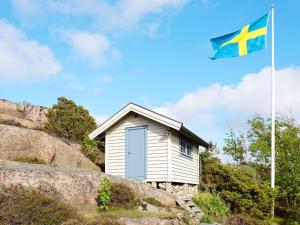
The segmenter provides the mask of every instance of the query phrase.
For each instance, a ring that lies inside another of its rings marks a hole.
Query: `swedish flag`
[[[213,48],[216,52],[214,56],[210,58],[213,59],[231,57],[243,56],[258,50],[265,49],[266,38],[267,32],[267,28],[269,13],[266,14],[252,23],[247,25],[240,30],[220,37],[214,38],[210,40]]]

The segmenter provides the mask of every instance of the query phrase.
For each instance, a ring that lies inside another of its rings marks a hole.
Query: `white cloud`
[[[35,1],[29,0],[13,0],[12,2],[14,7],[18,9],[18,11],[22,13],[22,14],[26,14],[29,15],[38,13],[40,10],[40,3],[36,4]]]
[[[118,9],[119,7],[119,10],[122,20],[119,21],[121,27],[123,26],[127,27],[131,27],[138,23],[142,18],[149,14],[163,14],[165,10],[172,9],[174,10],[182,8],[188,1],[189,0],[142,0],[138,1],[134,0],[124,0],[120,2]]]
[[[0,81],[19,80],[34,80],[45,79],[54,75],[58,73],[61,69],[61,65],[55,57],[53,53],[50,48],[37,42],[37,41],[28,39],[23,33],[11,24],[4,20],[0,20]]]
[[[57,12],[65,14],[71,14],[81,16],[89,16],[93,18],[98,25],[105,26],[109,29],[113,28],[115,29],[130,30],[148,15],[155,15],[166,16],[166,11],[173,10],[179,10],[190,0],[127,0],[109,1],[101,0],[103,1],[95,0],[68,0],[64,1],[48,0],[13,0],[13,6],[20,14],[27,15],[38,14],[46,9],[50,12]]]
[[[267,116],[270,115],[271,103],[271,72],[270,68],[264,68],[259,72],[245,75],[237,85],[230,85],[214,84],[208,87],[199,88],[199,89],[193,92],[187,93],[178,101],[174,103],[167,103],[160,107],[155,109],[157,111],[175,118],[189,124],[197,125],[201,125],[209,123],[215,123],[218,119],[216,117],[222,115],[239,113],[248,116],[257,113]],[[276,72],[276,78],[277,82],[276,91],[276,110],[278,114],[282,114],[291,116],[300,121],[300,67],[288,67],[290,68],[281,69]],[[217,116],[213,115],[218,111]],[[222,119],[226,120],[226,116]]]
[[[103,75],[105,76],[102,76],[97,79],[100,84],[105,84],[109,83],[113,81],[113,78],[112,77],[108,75]]]
[[[109,39],[105,36],[99,33],[95,33],[76,31],[71,31],[65,33],[67,43],[71,46],[75,54],[79,55],[82,58],[88,60],[91,64],[96,65],[100,65],[107,64],[111,60],[115,60],[119,58],[120,54],[117,49],[112,47]]]
[[[86,90],[86,87],[82,84],[80,82],[74,75],[68,74],[64,74],[63,73],[62,78],[66,83],[69,87],[77,91],[82,91]]]

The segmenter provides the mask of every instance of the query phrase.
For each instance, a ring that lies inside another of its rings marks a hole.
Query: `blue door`
[[[138,127],[126,128],[126,160],[125,164],[126,168],[126,177],[128,178],[132,178],[136,179],[143,180],[146,178],[146,143],[147,131],[147,127],[143,126],[144,127]]]

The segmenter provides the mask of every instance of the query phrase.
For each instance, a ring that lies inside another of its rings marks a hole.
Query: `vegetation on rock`
[[[194,203],[206,214],[209,216],[218,217],[223,217],[227,215],[229,211],[229,207],[226,204],[217,193],[203,192],[199,192],[193,199]]]
[[[145,202],[154,206],[161,207],[165,207],[161,202],[152,197],[149,197],[144,199]]]
[[[111,197],[110,206],[115,207],[127,209],[131,209],[137,206],[138,202],[136,199],[134,192],[131,188],[123,184],[119,183],[112,183],[111,187],[110,192]]]
[[[132,209],[136,206],[138,205],[138,201],[135,196],[134,191],[129,187],[121,183],[111,183],[109,179],[105,176],[101,179],[101,180],[98,191],[98,212],[105,211],[106,211],[110,208],[114,208],[115,209],[119,208],[126,209]]]
[[[110,206],[111,198],[111,191],[110,193],[111,187],[111,183],[109,179],[105,176],[101,179],[100,185],[99,183],[98,194],[98,211],[103,211],[108,210],[109,204]]]
[[[50,109],[46,115],[48,121],[45,125],[46,129],[60,137],[63,137],[69,140],[82,140],[84,135],[85,134],[92,131],[96,128],[96,123],[93,117],[89,114],[88,110],[85,109],[81,106],[77,106],[74,101],[68,99],[64,97],[58,97],[58,103],[53,105],[54,106]]]
[[[47,123],[44,125],[47,131],[56,135],[63,138],[80,143],[82,147],[82,151],[85,156],[100,167],[104,168],[104,158],[100,148],[102,143],[98,141],[89,139],[88,134],[93,131],[96,127],[96,123],[94,118],[90,115],[88,111],[81,106],[77,106],[75,102],[64,97],[58,97],[58,103],[53,105],[46,115],[47,119]]]
[[[44,195],[35,190],[23,188],[22,186],[13,186],[9,187],[0,187],[0,218],[1,224],[7,225],[14,224],[45,224],[43,225],[61,224],[65,221],[75,218],[79,217],[79,216],[74,208],[60,201],[49,196]]]
[[[25,162],[23,163],[38,164],[47,164],[44,160],[36,158],[37,157],[20,157],[16,158],[12,161]]]
[[[207,215],[204,215],[201,219],[200,223],[201,221],[201,223],[212,224],[213,222],[213,218],[212,220],[211,216]]]
[[[96,164],[104,171],[105,164],[105,160],[103,151],[99,148],[101,147],[104,151],[104,146],[101,146],[102,143],[99,141],[90,139],[87,134],[84,134],[83,139],[81,142],[82,150],[83,154],[89,159]]]
[[[19,122],[17,122],[13,120],[5,120],[1,119],[1,116],[0,118],[0,124],[2,124],[14,126],[23,127],[21,123]]]
[[[58,225],[121,225],[114,216],[99,215],[93,218],[87,217],[79,212],[73,207],[53,197],[43,194],[39,191],[34,189],[25,188],[19,185],[15,186],[5,187],[0,186],[0,217],[1,225],[17,225],[21,224]]]

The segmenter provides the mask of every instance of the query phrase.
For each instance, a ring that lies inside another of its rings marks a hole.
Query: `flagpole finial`
[[[271,8],[275,8],[275,4],[273,4],[272,3]]]

